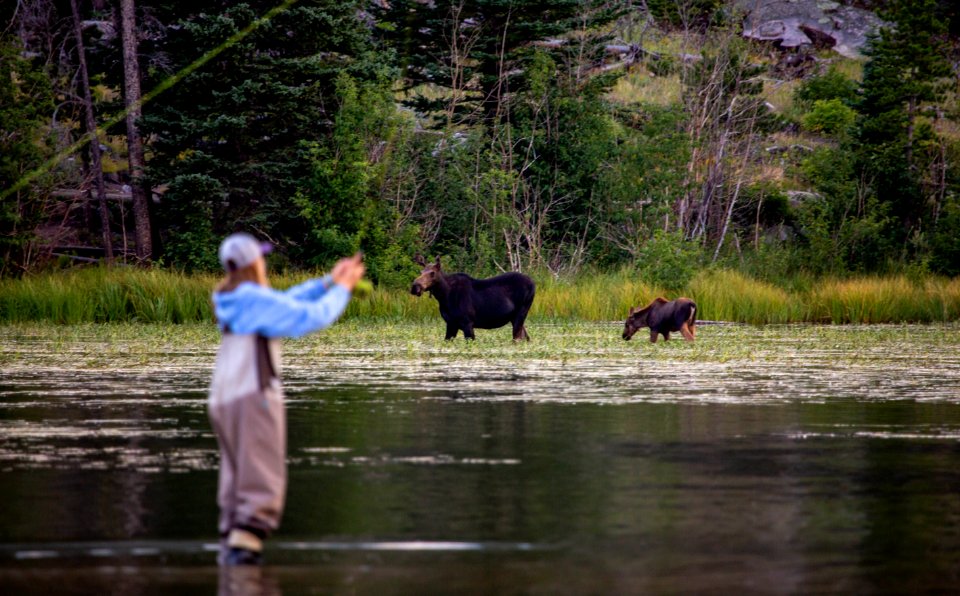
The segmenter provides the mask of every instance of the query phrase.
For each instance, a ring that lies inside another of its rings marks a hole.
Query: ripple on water
[[[892,428],[885,430],[876,429],[850,428],[843,425],[835,425],[835,430],[791,432],[784,435],[787,439],[796,440],[827,439],[868,439],[910,441],[937,441],[956,442],[960,441],[960,429],[953,427],[931,427],[925,430],[922,425],[900,428]]]
[[[174,555],[214,553],[219,551],[218,543],[190,541],[153,541],[76,542],[52,543],[43,549],[27,548],[17,545],[0,545],[0,560],[7,557],[20,561],[51,559],[72,559],[86,557],[101,558],[154,557]],[[553,545],[529,542],[440,540],[388,540],[330,541],[326,540],[310,541],[299,540],[291,541],[276,540],[269,544],[273,551],[321,552],[341,551],[404,552],[525,552],[556,549]]]

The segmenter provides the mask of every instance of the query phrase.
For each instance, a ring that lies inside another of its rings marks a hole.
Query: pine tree
[[[615,3],[577,0],[542,0],[523,2],[512,0],[442,0],[431,2],[416,0],[393,0],[374,11],[382,38],[395,49],[401,61],[402,75],[409,90],[429,84],[446,89],[450,95],[438,98],[422,94],[416,95],[409,103],[422,113],[447,113],[448,122],[455,115],[469,115],[468,122],[480,117],[488,122],[502,115],[503,100],[522,83],[518,82],[537,49],[545,49],[542,43],[562,37],[573,31],[595,30],[615,20],[623,11]],[[599,63],[602,57],[602,38],[593,38],[583,58]],[[551,51],[557,55],[579,44],[556,44]]]
[[[937,0],[893,0],[881,14],[892,26],[883,28],[872,40],[866,52],[870,59],[865,67],[858,110],[861,114],[858,137],[862,170],[876,192],[881,203],[890,204],[894,215],[902,222],[901,240],[920,226],[925,213],[916,150],[919,134],[935,134],[928,127],[921,129],[917,123],[924,106],[942,99],[941,79],[950,74],[944,43],[947,26],[937,15]]]
[[[49,115],[54,106],[52,89],[45,73],[20,55],[23,49],[14,39],[0,36],[0,191],[6,191],[21,182],[22,178],[40,165],[51,154],[50,140],[44,137]],[[34,183],[0,196],[0,275],[18,275],[27,270],[30,252],[29,245],[34,239],[34,229],[44,214],[42,207],[43,184]]]
[[[162,200],[161,217],[165,229],[165,261],[192,268],[215,268],[218,237],[235,229],[254,231],[294,248],[308,232],[292,200],[302,179],[309,175],[311,156],[304,146],[317,141],[322,144],[331,136],[337,109],[335,78],[344,73],[362,80],[390,79],[370,44],[369,28],[361,19],[361,1],[301,0],[264,24],[144,107],[142,125],[145,135],[152,135],[149,175],[153,183],[170,184]],[[184,15],[181,2],[153,6],[157,18],[170,24],[160,48],[172,60],[168,72],[152,71],[147,88],[214,49],[277,5],[272,1],[229,2],[198,0],[190,4],[191,13]]]

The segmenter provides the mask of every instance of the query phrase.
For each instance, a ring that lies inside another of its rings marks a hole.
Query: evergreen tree
[[[650,14],[661,23],[687,30],[705,30],[709,25],[722,21],[723,16],[724,0],[646,0],[646,6]]]
[[[900,230],[892,232],[902,241],[921,228],[927,211],[920,181],[920,165],[917,150],[918,141],[923,137],[935,134],[929,126],[923,126],[919,119],[925,106],[942,98],[943,90],[939,83],[950,73],[944,45],[946,23],[938,18],[936,0],[893,0],[880,14],[894,26],[884,28],[872,39],[867,51],[869,60],[865,67],[858,110],[861,114],[858,137],[861,169],[874,189],[881,203],[890,206],[893,216],[901,223]]]
[[[335,78],[344,73],[361,80],[390,79],[373,52],[367,25],[361,19],[361,1],[303,0],[279,13],[145,107],[142,127],[146,135],[152,135],[152,153],[148,171],[152,182],[169,184],[161,209],[165,235],[165,261],[191,268],[216,267],[217,238],[237,228],[256,231],[295,252],[311,231],[293,201],[300,180],[310,175],[312,157],[305,144],[325,144],[333,132],[337,109]],[[160,48],[172,61],[167,72],[152,71],[149,87],[225,42],[275,6],[273,1],[228,2],[213,0],[197,0],[190,4],[191,13],[183,15],[181,3],[155,6],[159,20],[171,23]],[[319,205],[332,210],[336,205]]]
[[[12,189],[30,171],[40,166],[44,158],[49,156],[51,148],[46,137],[47,116],[53,109],[53,96],[50,84],[44,72],[22,58],[20,45],[12,38],[0,37],[0,190]],[[44,195],[42,185],[32,184],[0,198],[0,275],[19,274],[26,270],[30,244],[34,239],[34,229],[44,214],[40,204]]]
[[[562,37],[575,30],[586,31],[595,30],[614,21],[622,12],[621,7],[614,3],[591,0],[540,0],[525,2],[513,0],[439,0],[435,2],[423,2],[419,0],[395,0],[374,9],[382,37],[395,48],[402,64],[402,75],[409,89],[427,84],[443,88],[450,94],[439,98],[423,94],[417,95],[409,103],[422,113],[436,113],[444,111],[483,116],[489,122],[496,116],[503,117],[502,103],[510,93],[514,92],[537,43]],[[601,60],[603,49],[596,38],[585,48],[579,44],[558,44],[551,51],[559,54],[574,47],[586,50],[583,58],[596,64]]]

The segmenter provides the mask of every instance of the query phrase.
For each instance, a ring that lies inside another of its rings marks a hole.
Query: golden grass
[[[593,273],[570,279],[556,279],[547,275],[537,279],[537,293],[530,315],[531,319],[601,321],[623,321],[632,306],[645,305],[658,295],[670,299],[685,295],[698,302],[698,319],[760,324],[806,322],[827,323],[880,323],[913,322],[924,323],[960,320],[960,279],[931,277],[915,280],[902,276],[812,280],[791,291],[732,270],[706,270],[698,273],[683,291],[669,293],[644,280],[639,274],[628,269],[612,273]],[[0,280],[0,322],[11,323],[46,321],[62,324],[115,322],[176,323],[212,321],[210,293],[218,277],[210,274],[190,275],[162,270],[112,269],[94,268],[76,271],[44,274],[17,280]],[[368,320],[377,319],[421,321],[440,319],[436,301],[428,295],[413,297],[406,288],[377,288],[369,296],[353,298],[344,318]],[[282,289],[306,279],[310,273],[271,276],[274,286]]]
[[[692,280],[689,286],[690,297],[698,303],[698,318],[759,324],[774,323],[786,323],[801,320],[802,309],[799,301],[784,290],[767,283],[749,278],[737,272],[728,270],[702,272]]]
[[[859,82],[863,80],[863,74],[865,59],[848,58],[833,54],[835,58],[832,63],[837,72],[852,80]]]
[[[840,323],[928,322],[956,320],[960,315],[960,278],[951,280],[935,278],[914,282],[903,276],[889,278],[865,277],[856,279],[825,281],[810,291],[807,300],[806,320]]]
[[[634,71],[619,79],[610,93],[610,97],[615,101],[628,104],[649,104],[667,106],[679,103],[682,97],[682,86],[679,75],[660,76]]]
[[[620,274],[594,274],[574,280],[557,280],[550,278],[538,280],[537,293],[530,315],[539,318],[556,318],[604,321],[623,319],[631,307],[647,303],[661,295],[666,295],[664,291],[645,282],[636,275],[631,276],[625,272]]]
[[[762,97],[774,107],[774,111],[781,114],[790,112],[794,106],[794,93],[800,82],[799,80],[778,81],[770,80],[764,80],[763,84]]]

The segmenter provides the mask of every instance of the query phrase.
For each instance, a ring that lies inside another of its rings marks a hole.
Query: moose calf
[[[650,342],[656,343],[659,333],[663,335],[665,340],[669,340],[671,331],[680,331],[684,338],[689,341],[693,341],[695,337],[696,311],[696,305],[691,299],[681,297],[671,302],[659,296],[644,308],[631,308],[630,313],[625,323],[623,338],[628,341],[641,327],[649,327],[651,331],[650,336]]]

